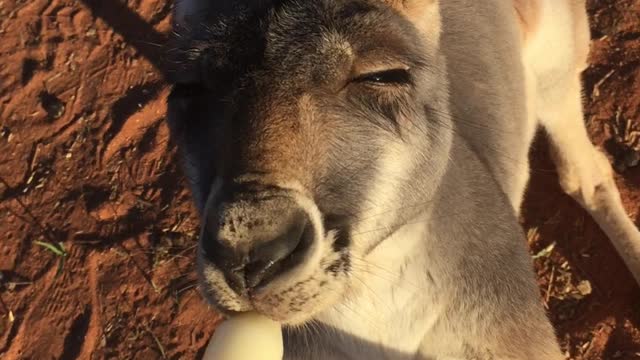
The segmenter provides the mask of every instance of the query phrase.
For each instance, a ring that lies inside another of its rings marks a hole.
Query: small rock
[[[626,171],[627,167],[624,161],[618,161],[616,160],[613,165],[614,169],[617,173],[622,173]]]
[[[592,288],[591,283],[587,280],[582,280],[577,286],[577,288],[581,295],[586,296],[592,293]]]
[[[622,173],[628,169],[638,166],[640,163],[640,151],[633,148],[626,146],[622,146],[617,152],[614,156],[614,163],[613,167],[617,173]]]
[[[48,91],[44,91],[39,94],[40,103],[42,107],[47,113],[49,119],[54,120],[60,118],[64,113],[65,109],[65,105],[59,98],[54,95],[47,92]]]
[[[8,139],[12,134],[12,133],[9,127],[5,126],[2,126],[1,130],[0,128],[0,137],[1,137],[8,140]]]
[[[640,151],[636,151],[635,149],[628,149],[624,157],[624,162],[627,168],[629,168],[636,167],[640,162]]]

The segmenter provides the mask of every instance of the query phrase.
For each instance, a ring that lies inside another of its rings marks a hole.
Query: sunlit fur
[[[203,224],[213,217],[220,221],[215,234],[229,232],[230,246],[245,246],[256,230],[251,219],[278,220],[278,202],[263,201],[271,196],[302,210],[312,225],[314,238],[302,262],[251,293],[233,291],[219,268],[202,253],[211,237],[204,225],[197,266],[203,295],[215,308],[226,314],[254,309],[285,324],[285,359],[564,359],[541,302],[526,244],[517,219],[529,176],[528,151],[535,131],[540,123],[549,134],[563,189],[587,209],[610,237],[632,272],[640,280],[640,234],[623,210],[606,158],[590,143],[583,122],[579,73],[585,68],[589,37],[584,0],[242,0],[234,2],[185,0],[176,4],[175,42],[169,55],[175,67],[174,90],[169,100],[168,121],[183,158]],[[407,72],[409,79],[380,85],[367,80],[367,74],[396,69]]]

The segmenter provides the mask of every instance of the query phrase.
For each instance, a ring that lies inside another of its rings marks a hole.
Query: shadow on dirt
[[[161,12],[154,17],[150,23],[141,18],[137,13],[133,11],[124,3],[120,1],[82,0],[80,1],[90,8],[93,15],[102,19],[128,42],[166,78],[167,72],[166,63],[163,61],[164,57],[165,46],[168,40],[168,36],[155,30],[153,25],[161,20],[171,12],[172,2],[167,2]]]

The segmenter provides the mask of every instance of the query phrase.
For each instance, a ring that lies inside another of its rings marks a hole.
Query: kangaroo
[[[586,68],[590,37],[584,0],[248,0],[228,1],[184,0],[174,4],[174,42],[170,50],[173,89],[168,99],[168,124],[181,155],[201,221],[197,266],[202,294],[215,309],[225,315],[254,310],[283,323],[286,359],[565,359],[543,307],[518,216],[529,176],[528,151],[539,124],[547,131],[562,188],[592,215],[610,238],[636,279],[640,281],[640,233],[623,209],[607,158],[589,140],[583,121],[580,73]]]

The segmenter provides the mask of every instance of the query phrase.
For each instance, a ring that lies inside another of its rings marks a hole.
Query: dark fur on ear
[[[175,0],[173,20],[174,28],[179,27],[186,27],[199,20],[198,17],[204,16],[210,6],[211,1],[205,0]]]
[[[191,27],[195,26],[206,18],[210,14],[216,14],[217,16],[236,13],[236,12],[248,9],[256,10],[269,7],[276,9],[283,0],[235,0],[231,1],[227,0],[176,0],[174,11],[174,27],[180,26],[183,27]]]

